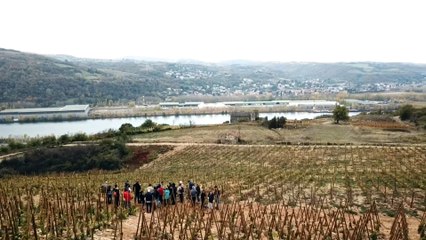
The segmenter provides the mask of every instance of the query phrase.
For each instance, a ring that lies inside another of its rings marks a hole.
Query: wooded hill
[[[118,102],[126,104],[129,100],[142,104],[142,98],[146,102],[157,102],[179,96],[208,96],[212,97],[241,96],[243,101],[248,95],[265,96],[272,98],[291,98],[291,90],[306,89],[314,89],[319,92],[327,92],[331,88],[339,88],[349,92],[382,91],[380,85],[390,84],[395,88],[405,90],[409,88],[424,91],[426,76],[426,65],[398,63],[275,63],[233,62],[218,64],[153,62],[130,60],[104,60],[82,59],[65,56],[45,56],[20,52],[12,50],[0,49],[0,107],[16,107],[49,106],[69,104],[92,104],[105,105]]]

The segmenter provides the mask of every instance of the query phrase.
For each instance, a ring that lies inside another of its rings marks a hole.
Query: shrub
[[[0,168],[0,178],[3,178],[15,175],[16,174],[18,173],[13,169],[11,168]]]
[[[72,141],[86,141],[88,140],[88,136],[84,133],[79,133],[75,134],[72,138]]]
[[[62,145],[65,144],[70,143],[71,141],[71,139],[69,135],[67,134],[63,134],[65,135],[61,135],[58,139],[58,143]]]
[[[134,128],[132,124],[129,123],[125,123],[121,125],[119,129],[120,133],[129,134],[133,132],[134,132]]]
[[[284,117],[278,117],[280,118],[275,117],[270,120],[265,120],[263,124],[265,126],[269,128],[269,129],[282,128],[285,126],[286,122],[286,118]]]
[[[121,168],[125,159],[130,152],[124,144],[116,142],[112,142],[110,143],[103,143],[99,145],[93,145],[53,148],[41,148],[25,152],[24,156],[0,162],[0,170],[13,174],[13,173],[24,174],[40,174],[50,172],[78,172],[87,171],[93,169],[113,170]]]
[[[46,136],[41,139],[41,142],[43,146],[52,147],[56,145],[57,145],[56,137],[53,135],[49,136]]]
[[[9,140],[11,141],[8,141],[8,145],[11,150],[14,150],[21,149],[25,148],[25,144],[24,143],[13,140]]]
[[[146,128],[144,129],[151,128],[152,128],[156,126],[157,124],[151,120],[149,119],[147,119],[141,126],[141,128]]]
[[[1,146],[0,149],[0,153],[3,153],[4,154],[9,152],[9,147],[5,146]]]

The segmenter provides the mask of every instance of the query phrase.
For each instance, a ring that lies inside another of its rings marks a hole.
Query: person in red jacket
[[[160,183],[157,188],[158,194],[158,205],[160,208],[163,203],[164,189],[162,185]]]
[[[130,191],[130,189],[129,188],[125,189],[125,190],[123,194],[123,198],[125,206],[125,208],[129,208],[131,207],[131,203],[132,197]]]

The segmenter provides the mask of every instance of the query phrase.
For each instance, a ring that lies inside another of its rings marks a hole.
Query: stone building
[[[257,121],[255,120],[259,119],[259,113],[258,111],[254,111],[252,112],[234,112],[230,113],[230,123],[247,122],[252,121]]]

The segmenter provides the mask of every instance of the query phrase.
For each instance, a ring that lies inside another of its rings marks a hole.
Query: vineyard
[[[350,123],[355,126],[374,128],[393,130],[391,129],[397,130],[404,131],[402,130],[408,131],[413,128],[410,125],[400,121],[398,121],[394,119],[387,116],[383,116],[378,115],[374,116],[358,116],[355,120]]]
[[[0,180],[0,239],[95,239],[109,228],[110,238],[135,239],[410,239],[426,239],[426,147],[422,145],[256,145],[177,144],[168,148],[158,158],[136,170],[122,172],[96,172],[81,174],[50,175],[35,177],[22,177]],[[99,189],[105,181],[122,185],[126,179],[133,181],[139,180],[145,189],[149,183],[186,181],[191,179],[210,191],[216,184],[222,191],[222,204],[219,210],[202,210],[186,204],[179,204],[158,209],[152,214],[147,214],[139,207],[129,209],[117,208],[106,204],[104,196]],[[123,230],[123,223],[132,217],[137,219],[131,232]],[[390,223],[384,223],[384,218],[391,219]]]

